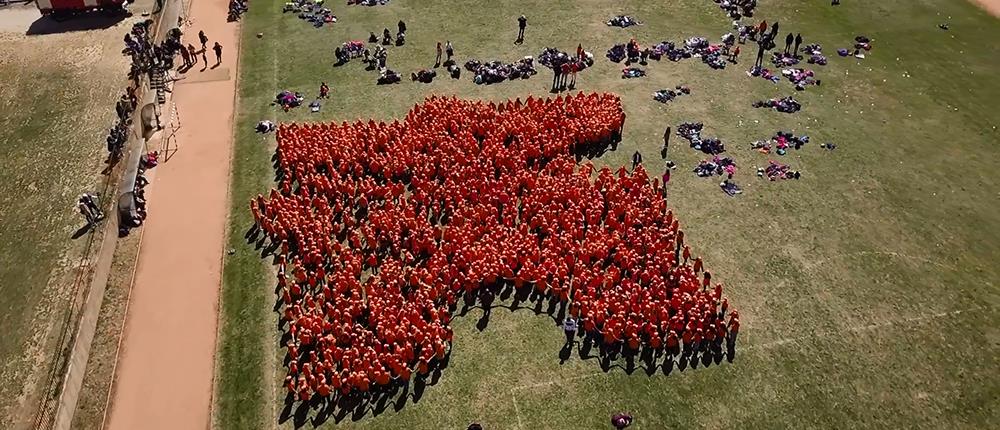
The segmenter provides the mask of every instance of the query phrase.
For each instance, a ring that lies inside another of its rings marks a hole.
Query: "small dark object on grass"
[[[943,30],[949,30],[949,25],[946,23],[942,24],[941,23],[938,27]]]
[[[612,424],[617,430],[621,430],[629,426],[633,422],[633,418],[630,414],[624,413],[619,413],[612,416],[611,421]]]

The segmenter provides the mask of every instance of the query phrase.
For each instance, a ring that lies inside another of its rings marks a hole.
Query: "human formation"
[[[449,324],[458,306],[479,304],[488,309],[500,286],[560,306],[586,337],[613,351],[650,350],[665,354],[696,353],[734,345],[740,322],[721,289],[684,239],[684,232],[662,196],[663,184],[638,165],[633,171],[596,169],[588,161],[578,165],[575,157],[616,147],[626,120],[620,100],[612,94],[581,93],[563,98],[515,100],[498,103],[433,97],[414,107],[402,121],[329,124],[284,124],[278,127],[276,156],[277,184],[267,197],[259,196],[250,202],[256,229],[276,255],[278,306],[287,335],[288,373],[284,385],[299,401],[363,393],[427,374],[447,358],[454,336]]]

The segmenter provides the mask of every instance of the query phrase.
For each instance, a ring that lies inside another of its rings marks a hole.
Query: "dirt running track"
[[[238,47],[238,25],[226,22],[227,2],[218,0],[196,0],[189,11],[193,25],[184,29],[186,42],[198,46],[197,33],[203,29],[210,40],[207,54],[210,64],[216,63],[212,45],[217,41],[224,47],[221,67],[200,72],[202,61],[175,84],[173,91],[181,126],[177,133],[178,151],[156,168],[154,182],[147,193],[149,215],[146,222],[127,322],[107,428],[114,430],[205,429],[210,427],[217,315],[227,208]],[[165,107],[162,122],[168,121],[169,113]]]
[[[973,0],[982,6],[986,10],[996,17],[1000,17],[1000,0]]]

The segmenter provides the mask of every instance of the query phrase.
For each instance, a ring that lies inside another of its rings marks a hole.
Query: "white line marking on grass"
[[[522,385],[511,388],[512,391],[515,390],[535,388],[552,385],[561,382],[573,381],[591,378],[592,377],[603,375],[606,373],[604,372],[596,372],[594,373],[552,380],[546,382],[531,384]]]
[[[517,421],[518,427],[519,429],[523,428],[523,425],[516,396],[514,394],[512,388],[511,392],[512,400],[514,405]]]
[[[870,255],[879,256],[888,256],[912,260],[937,266],[941,268],[954,270],[954,266],[925,258],[913,256],[907,254],[890,251],[861,251],[857,252],[839,254],[817,260],[804,267],[811,269],[828,262],[837,259],[860,256],[866,256]]]
[[[518,403],[517,397],[515,393],[516,390],[536,388],[546,386],[550,386],[560,382],[571,382],[586,379],[597,376],[605,375],[605,372],[596,372],[594,373],[552,380],[541,383],[530,384],[512,387],[510,391],[514,406],[518,425],[518,428],[524,428]]]
[[[945,317],[956,316],[963,313],[986,309],[986,307],[979,306],[969,308],[931,314],[916,317],[884,322],[849,328],[845,330],[825,332],[810,336],[805,336],[793,338],[787,338],[767,343],[752,345],[743,348],[744,352],[775,347],[791,343],[797,343],[804,340],[820,337],[828,337],[840,334],[864,332],[876,329],[904,324],[921,323]]]

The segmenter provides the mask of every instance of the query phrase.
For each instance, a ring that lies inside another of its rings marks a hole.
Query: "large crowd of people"
[[[617,146],[626,118],[617,95],[582,93],[567,97],[496,103],[433,97],[414,107],[402,121],[329,124],[282,124],[277,131],[277,188],[250,201],[256,233],[267,238],[276,255],[278,303],[287,336],[287,389],[301,401],[367,392],[429,373],[449,355],[453,334],[449,324],[459,305],[491,307],[498,285],[559,306],[587,339],[615,352],[646,350],[672,354],[703,351],[734,343],[740,322],[717,284],[686,243],[678,220],[666,206],[659,178],[650,178],[640,164],[632,172],[577,164],[577,156]]]

